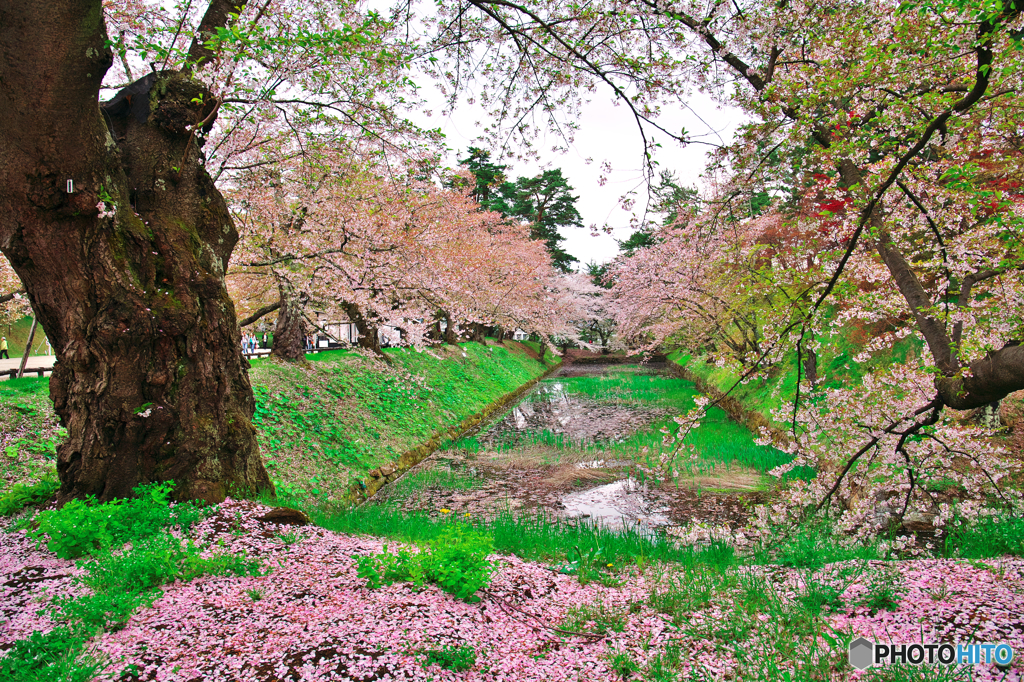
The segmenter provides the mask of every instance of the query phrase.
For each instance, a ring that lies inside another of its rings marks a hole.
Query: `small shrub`
[[[46,543],[47,548],[61,558],[70,559],[155,535],[163,528],[175,526],[187,529],[206,515],[206,511],[191,503],[168,505],[173,486],[172,482],[143,485],[134,489],[135,498],[115,500],[98,504],[94,498],[72,500],[60,509],[41,512],[37,517],[38,529],[29,534],[41,544]]]
[[[49,471],[43,479],[33,484],[17,484],[0,497],[0,516],[7,516],[15,513],[27,506],[46,501],[59,490],[60,485],[55,471]]]
[[[263,573],[257,560],[251,560],[244,556],[220,554],[207,558],[200,556],[201,550],[190,542],[184,543],[166,532],[156,536],[137,541],[129,548],[115,553],[108,550],[89,560],[77,562],[87,572],[77,580],[93,590],[93,594],[57,599],[54,604],[54,615],[57,619],[81,625],[91,632],[98,628],[114,631],[124,626],[134,611],[141,606],[148,606],[163,593],[157,586],[180,579],[186,581],[202,575],[258,575]]]
[[[79,634],[64,626],[60,626],[45,634],[35,631],[26,639],[16,641],[0,660],[0,682],[50,682],[57,680],[64,682],[87,682],[95,677],[105,666],[83,653],[87,637]]]
[[[457,598],[472,601],[476,592],[489,584],[495,567],[486,557],[494,550],[492,537],[470,528],[454,524],[444,530],[438,538],[427,542],[423,550],[415,555],[403,549],[397,554],[391,554],[385,545],[384,553],[372,556],[356,556],[357,574],[368,581],[368,586],[372,589],[398,581],[408,581],[420,586],[431,582]]]
[[[438,649],[428,649],[421,651],[425,656],[424,666],[436,665],[455,672],[462,672],[470,669],[476,662],[477,655],[475,650],[469,645],[456,646],[452,645],[445,645]]]

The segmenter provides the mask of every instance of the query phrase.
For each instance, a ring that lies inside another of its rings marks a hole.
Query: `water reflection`
[[[609,529],[620,530],[626,527],[635,527],[642,530],[650,530],[671,524],[670,520],[664,513],[669,511],[668,507],[658,505],[657,500],[651,496],[646,485],[632,478],[626,478],[615,482],[563,496],[561,502],[568,517],[588,518]]]
[[[570,393],[562,382],[541,382],[536,390],[510,410],[490,427],[476,436],[478,442],[487,447],[505,447],[543,442],[553,444],[586,444],[601,441],[617,442],[670,412],[666,409],[642,404],[635,405],[611,404],[584,395]]]

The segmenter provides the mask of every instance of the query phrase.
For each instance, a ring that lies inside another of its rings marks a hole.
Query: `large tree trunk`
[[[91,494],[103,500],[130,495],[136,484],[175,479],[178,499],[223,500],[229,489],[243,491],[271,488],[251,422],[254,404],[233,304],[227,293],[223,272],[238,236],[224,201],[200,163],[198,146],[190,129],[211,113],[211,96],[190,78],[168,72],[149,76],[150,91],[137,94],[129,106],[106,110],[113,129],[109,132],[97,102],[100,82],[111,62],[100,0],[7,0],[0,5],[0,227],[0,248],[21,278],[38,319],[53,342],[58,359],[49,385],[56,412],[68,430],[68,439],[58,447],[59,501]]]
[[[303,304],[288,282],[279,282],[279,289],[281,304],[273,337],[271,356],[288,361],[305,361],[305,339],[307,332],[306,320],[303,314]]]
[[[450,345],[457,345],[459,341],[458,335],[455,331],[455,328],[450,315],[446,312],[443,312],[443,316],[446,326],[444,333],[444,342]]]
[[[347,303],[343,303],[342,307],[351,320],[356,326],[359,333],[358,346],[372,351],[377,355],[390,362],[390,358],[382,351],[379,340],[378,328],[370,323],[363,314],[358,305]]]

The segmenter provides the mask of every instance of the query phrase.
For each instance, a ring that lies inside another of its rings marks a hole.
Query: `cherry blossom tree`
[[[485,52],[490,66],[478,97],[492,106],[498,134],[523,135],[528,112],[541,110],[555,126],[592,89],[605,86],[634,115],[645,155],[654,152],[657,140],[700,141],[671,123],[670,113],[696,88],[746,112],[751,120],[731,143],[715,150],[707,177],[712,180],[702,218],[663,232],[667,245],[620,266],[620,294],[628,291],[637,308],[632,334],[646,344],[660,338],[689,343],[734,340],[752,310],[760,311],[737,355],[745,356],[751,374],[795,349],[799,374],[808,350],[845,319],[888,320],[923,343],[926,350],[913,364],[860,389],[888,399],[864,399],[879,413],[870,419],[853,399],[835,400],[829,421],[863,422],[860,446],[844,439],[842,464],[823,467],[811,489],[824,504],[880,450],[899,474],[904,514],[921,491],[922,457],[950,466],[949,451],[970,452],[964,441],[932,437],[949,408],[964,410],[986,405],[1024,387],[1024,350],[1020,344],[1022,298],[1020,106],[1022,4],[973,0],[937,3],[713,3],[648,1],[575,4],[536,1],[452,0],[437,23],[436,38],[460,64]],[[768,198],[774,228],[749,218]],[[470,76],[447,66],[452,94]],[[675,295],[644,291],[644,283],[675,291]]]
[[[361,346],[380,354],[380,332],[398,330],[391,343],[421,345],[429,336],[455,343],[463,332],[482,342],[485,327],[522,328],[549,334],[560,318],[549,304],[553,270],[542,241],[529,239],[529,226],[510,221],[498,213],[481,210],[468,189],[445,189],[407,177],[401,184],[340,153],[325,150],[275,167],[284,172],[269,179],[263,169],[250,174],[232,195],[243,237],[231,277],[256,296],[251,307],[268,312],[277,305],[279,337],[287,299],[300,310],[292,317],[308,316],[311,309],[346,317],[358,326]],[[277,289],[278,303],[267,301]],[[449,188],[466,184],[449,182]]]
[[[30,312],[27,298],[23,287],[15,272],[5,257],[0,254],[0,326],[8,326]]]
[[[351,133],[376,144],[380,155],[398,145],[411,126],[395,110],[411,83],[405,74],[406,50],[395,28],[357,3],[223,0],[176,3],[61,0],[52,3],[8,2],[0,9],[5,59],[0,68],[0,197],[0,250],[13,267],[59,359],[50,384],[56,411],[69,432],[59,449],[60,501],[91,494],[103,499],[126,496],[141,482],[175,479],[179,497],[221,501],[230,486],[243,491],[270,487],[251,423],[254,401],[239,343],[238,323],[223,280],[238,234],[217,184],[229,183],[260,148],[267,162],[277,162],[276,150],[293,150],[324,134],[341,140]]]

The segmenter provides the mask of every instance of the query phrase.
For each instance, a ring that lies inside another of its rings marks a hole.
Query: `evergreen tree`
[[[507,165],[494,164],[490,160],[490,152],[471,146],[467,151],[467,157],[457,162],[472,171],[476,183],[472,194],[484,210],[496,211],[508,217],[531,222],[531,238],[544,241],[551,256],[554,267],[561,272],[569,273],[577,259],[562,249],[559,243],[565,240],[558,230],[563,226],[582,227],[582,219],[575,206],[578,197],[571,194],[573,190],[560,169],[548,170],[533,178],[520,177],[514,182],[506,180]]]
[[[656,213],[664,214],[663,225],[668,225],[678,220],[680,209],[695,215],[700,209],[700,198],[696,188],[680,186],[674,172],[661,170],[659,183],[651,188],[653,203],[652,210]],[[638,250],[654,245],[657,241],[653,234],[654,226],[650,225],[633,233],[625,240],[618,242],[620,251],[630,257]]]
[[[507,208],[498,193],[499,187],[506,183],[505,171],[509,166],[490,163],[490,152],[471,146],[467,151],[467,157],[458,161],[459,166],[466,166],[474,176],[476,182],[472,195],[484,210],[493,210],[509,216]]]
[[[561,169],[547,170],[533,178],[519,177],[515,183],[505,182],[499,188],[499,193],[504,202],[507,215],[529,221],[531,225],[531,237],[545,242],[555,268],[564,273],[572,272],[572,264],[577,263],[577,259],[562,249],[559,243],[565,240],[558,230],[562,226],[582,227],[582,219],[575,206],[578,197],[572,195],[572,188],[562,174]]]

